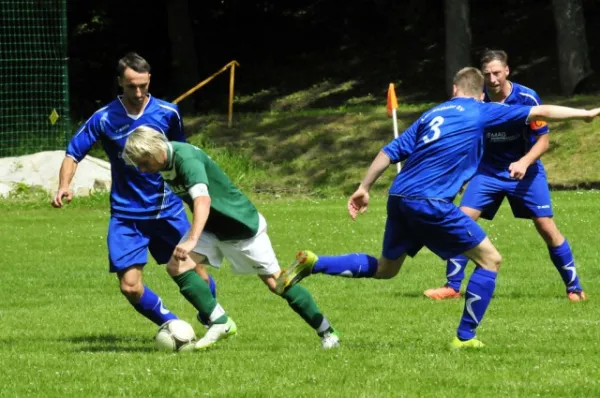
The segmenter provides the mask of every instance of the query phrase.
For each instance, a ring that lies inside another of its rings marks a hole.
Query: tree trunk
[[[190,89],[199,82],[198,67],[198,63],[194,43],[193,33],[188,4],[188,0],[167,0],[168,26],[168,32],[171,44],[171,84],[176,93],[173,97],[176,97]],[[188,112],[193,110],[193,101],[188,97],[178,104],[181,110]]]
[[[564,95],[571,95],[582,81],[593,73],[588,56],[588,47],[585,32],[585,23],[581,0],[552,0],[553,10],[557,33],[557,48],[559,63],[559,72],[561,89]]]
[[[446,87],[450,96],[452,93],[453,77],[457,71],[464,67],[471,66],[471,58],[470,54],[471,48],[471,37],[469,0],[445,0],[445,49]]]

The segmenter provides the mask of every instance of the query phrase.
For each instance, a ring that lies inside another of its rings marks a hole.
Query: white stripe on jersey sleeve
[[[525,93],[519,93],[520,95],[530,98],[534,101],[536,105],[540,105],[536,98],[533,95]]]
[[[178,118],[178,120],[181,120],[180,116],[176,109],[172,107],[161,104],[158,105],[161,107],[170,110],[176,114]]]

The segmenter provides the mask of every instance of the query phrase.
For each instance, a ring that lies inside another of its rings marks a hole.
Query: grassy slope
[[[186,118],[187,129],[191,134],[190,141],[205,148],[220,160],[235,181],[247,189],[301,192],[312,191],[347,193],[354,188],[377,151],[392,137],[392,121],[385,113],[385,103],[378,107],[355,105],[333,109],[306,110],[302,107],[311,101],[298,94],[288,99],[289,104],[275,103],[272,112],[237,114],[232,128],[228,128],[222,117],[202,116]],[[594,166],[600,152],[600,121],[589,124],[578,122],[551,123],[552,136],[550,149],[543,159],[552,185],[563,187],[594,185],[600,182],[600,169]],[[429,103],[401,105],[398,114],[400,131],[408,126],[425,110],[435,104]],[[579,107],[591,107],[600,104],[600,96],[580,96],[567,99],[555,98],[547,99],[546,103],[562,104]],[[386,186],[393,174],[388,172],[381,182],[380,187]]]

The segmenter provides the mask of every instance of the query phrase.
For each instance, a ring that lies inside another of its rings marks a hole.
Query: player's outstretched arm
[[[363,188],[367,191],[369,191],[373,185],[382,174],[388,167],[391,163],[390,157],[383,151],[380,151],[376,157],[371,164],[364,177],[360,185]]]
[[[589,122],[600,115],[600,108],[596,108],[591,110],[579,109],[554,105],[541,105],[532,107],[531,111],[529,115],[528,121],[549,121],[558,120],[577,119]]]
[[[347,205],[348,211],[352,219],[355,219],[359,213],[363,213],[367,210],[369,198],[369,191],[372,186],[391,163],[389,156],[384,151],[380,151],[370,166],[358,189],[356,191],[350,198]]]
[[[65,198],[65,204],[71,201],[73,196],[73,192],[69,188],[72,180],[76,171],[78,163],[72,158],[68,156],[65,156],[60,169],[59,178],[59,185],[58,190],[51,203],[53,207],[59,208],[63,206],[63,198]]]

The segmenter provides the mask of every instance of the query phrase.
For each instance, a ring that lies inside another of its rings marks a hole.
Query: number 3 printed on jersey
[[[442,131],[438,128],[444,123],[444,118],[441,116],[437,116],[428,125],[430,129],[433,133],[429,135],[425,135],[423,138],[424,143],[429,143],[436,140],[440,137]]]

